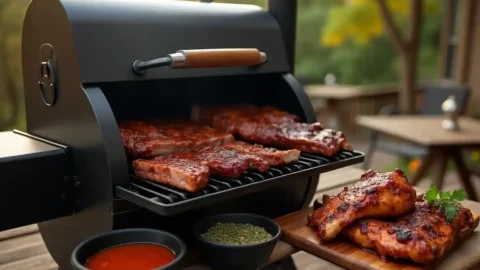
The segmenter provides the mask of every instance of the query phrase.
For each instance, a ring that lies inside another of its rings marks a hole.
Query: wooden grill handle
[[[255,66],[265,63],[267,59],[266,54],[254,48],[237,48],[233,49],[203,49],[181,50],[177,51],[177,53],[169,55],[173,60],[170,68],[196,68],[219,67]]]
[[[132,70],[139,75],[144,73],[149,69],[165,66],[172,68],[200,68],[223,67],[254,66],[258,66],[267,62],[267,55],[255,48],[233,48],[229,49],[202,49],[180,50],[175,53],[170,54],[165,57],[155,59],[146,61],[137,60],[133,63]]]

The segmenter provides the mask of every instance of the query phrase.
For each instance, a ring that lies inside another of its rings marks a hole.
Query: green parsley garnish
[[[447,192],[439,191],[435,185],[431,185],[427,191],[424,196],[425,200],[429,203],[432,204],[440,209],[444,209],[446,218],[448,222],[452,222],[455,217],[460,206],[460,201],[462,201],[467,197],[463,189],[455,190],[452,192]]]

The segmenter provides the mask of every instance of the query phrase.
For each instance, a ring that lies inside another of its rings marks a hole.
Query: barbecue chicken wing
[[[450,224],[446,219],[443,210],[439,210],[436,206],[429,205],[420,195],[413,212],[399,219],[399,222],[388,222],[370,219],[357,221],[343,230],[342,234],[360,246],[377,252],[384,259],[388,257],[411,260],[417,263],[428,263],[443,255],[458,240],[465,237],[464,234],[474,229],[478,226],[478,218],[474,219],[470,210],[460,207],[454,220]]]
[[[416,198],[416,192],[412,186],[405,177],[403,171],[396,169],[395,171],[384,173],[377,171],[370,170],[364,173],[359,181],[350,186],[346,187],[336,196],[331,198],[328,202],[308,216],[308,224],[313,227],[317,228],[319,237],[324,241],[331,240],[340,233],[342,229],[353,223],[356,220],[364,218],[373,217],[377,218],[384,217],[399,217],[409,212],[413,209]]]

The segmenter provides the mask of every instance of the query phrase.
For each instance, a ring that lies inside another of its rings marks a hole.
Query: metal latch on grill
[[[39,83],[40,88],[43,100],[47,106],[53,106],[56,100],[56,83],[57,83],[55,74],[55,70],[53,62],[50,61],[46,62],[41,62],[41,69],[40,73],[41,77],[38,83]]]

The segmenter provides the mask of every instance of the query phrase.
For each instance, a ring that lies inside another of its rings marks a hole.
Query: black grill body
[[[37,221],[49,251],[61,268],[69,268],[69,256],[78,243],[96,234],[120,228],[135,227],[149,227],[165,229],[179,234],[188,241],[193,223],[205,215],[227,212],[253,212],[274,218],[308,206],[316,190],[320,173],[361,162],[364,154],[354,151],[345,151],[332,158],[303,154],[299,163],[271,169],[266,173],[248,173],[240,179],[211,178],[208,188],[196,194],[190,194],[165,186],[134,177],[131,173],[116,120],[130,119],[190,117],[192,104],[232,104],[245,103],[274,106],[297,115],[305,122],[316,122],[314,111],[302,87],[290,72],[293,60],[294,36],[292,0],[272,0],[269,12],[254,6],[230,4],[141,0],[133,1],[33,0],[26,14],[22,43],[23,69],[28,131],[5,134],[34,146],[31,153],[13,152],[6,158],[0,156],[0,163],[12,166],[0,166],[0,173],[13,179],[3,195],[11,205],[22,205],[20,214],[12,207],[2,207],[2,215],[11,217],[12,222],[0,225],[1,230]],[[268,55],[268,62],[258,67],[243,67],[182,69],[156,68],[140,75],[132,71],[133,61],[153,59],[184,49],[210,49],[214,48],[257,48]],[[43,175],[31,175],[20,182],[14,180],[15,173],[2,173],[9,168],[19,169],[27,165]],[[17,194],[27,187],[39,187],[40,192],[29,192],[28,198]],[[34,205],[35,214],[28,212],[28,205]],[[19,216],[28,214],[32,218],[23,218]],[[43,162],[31,162],[34,157]],[[0,143],[0,150],[8,145]]]

